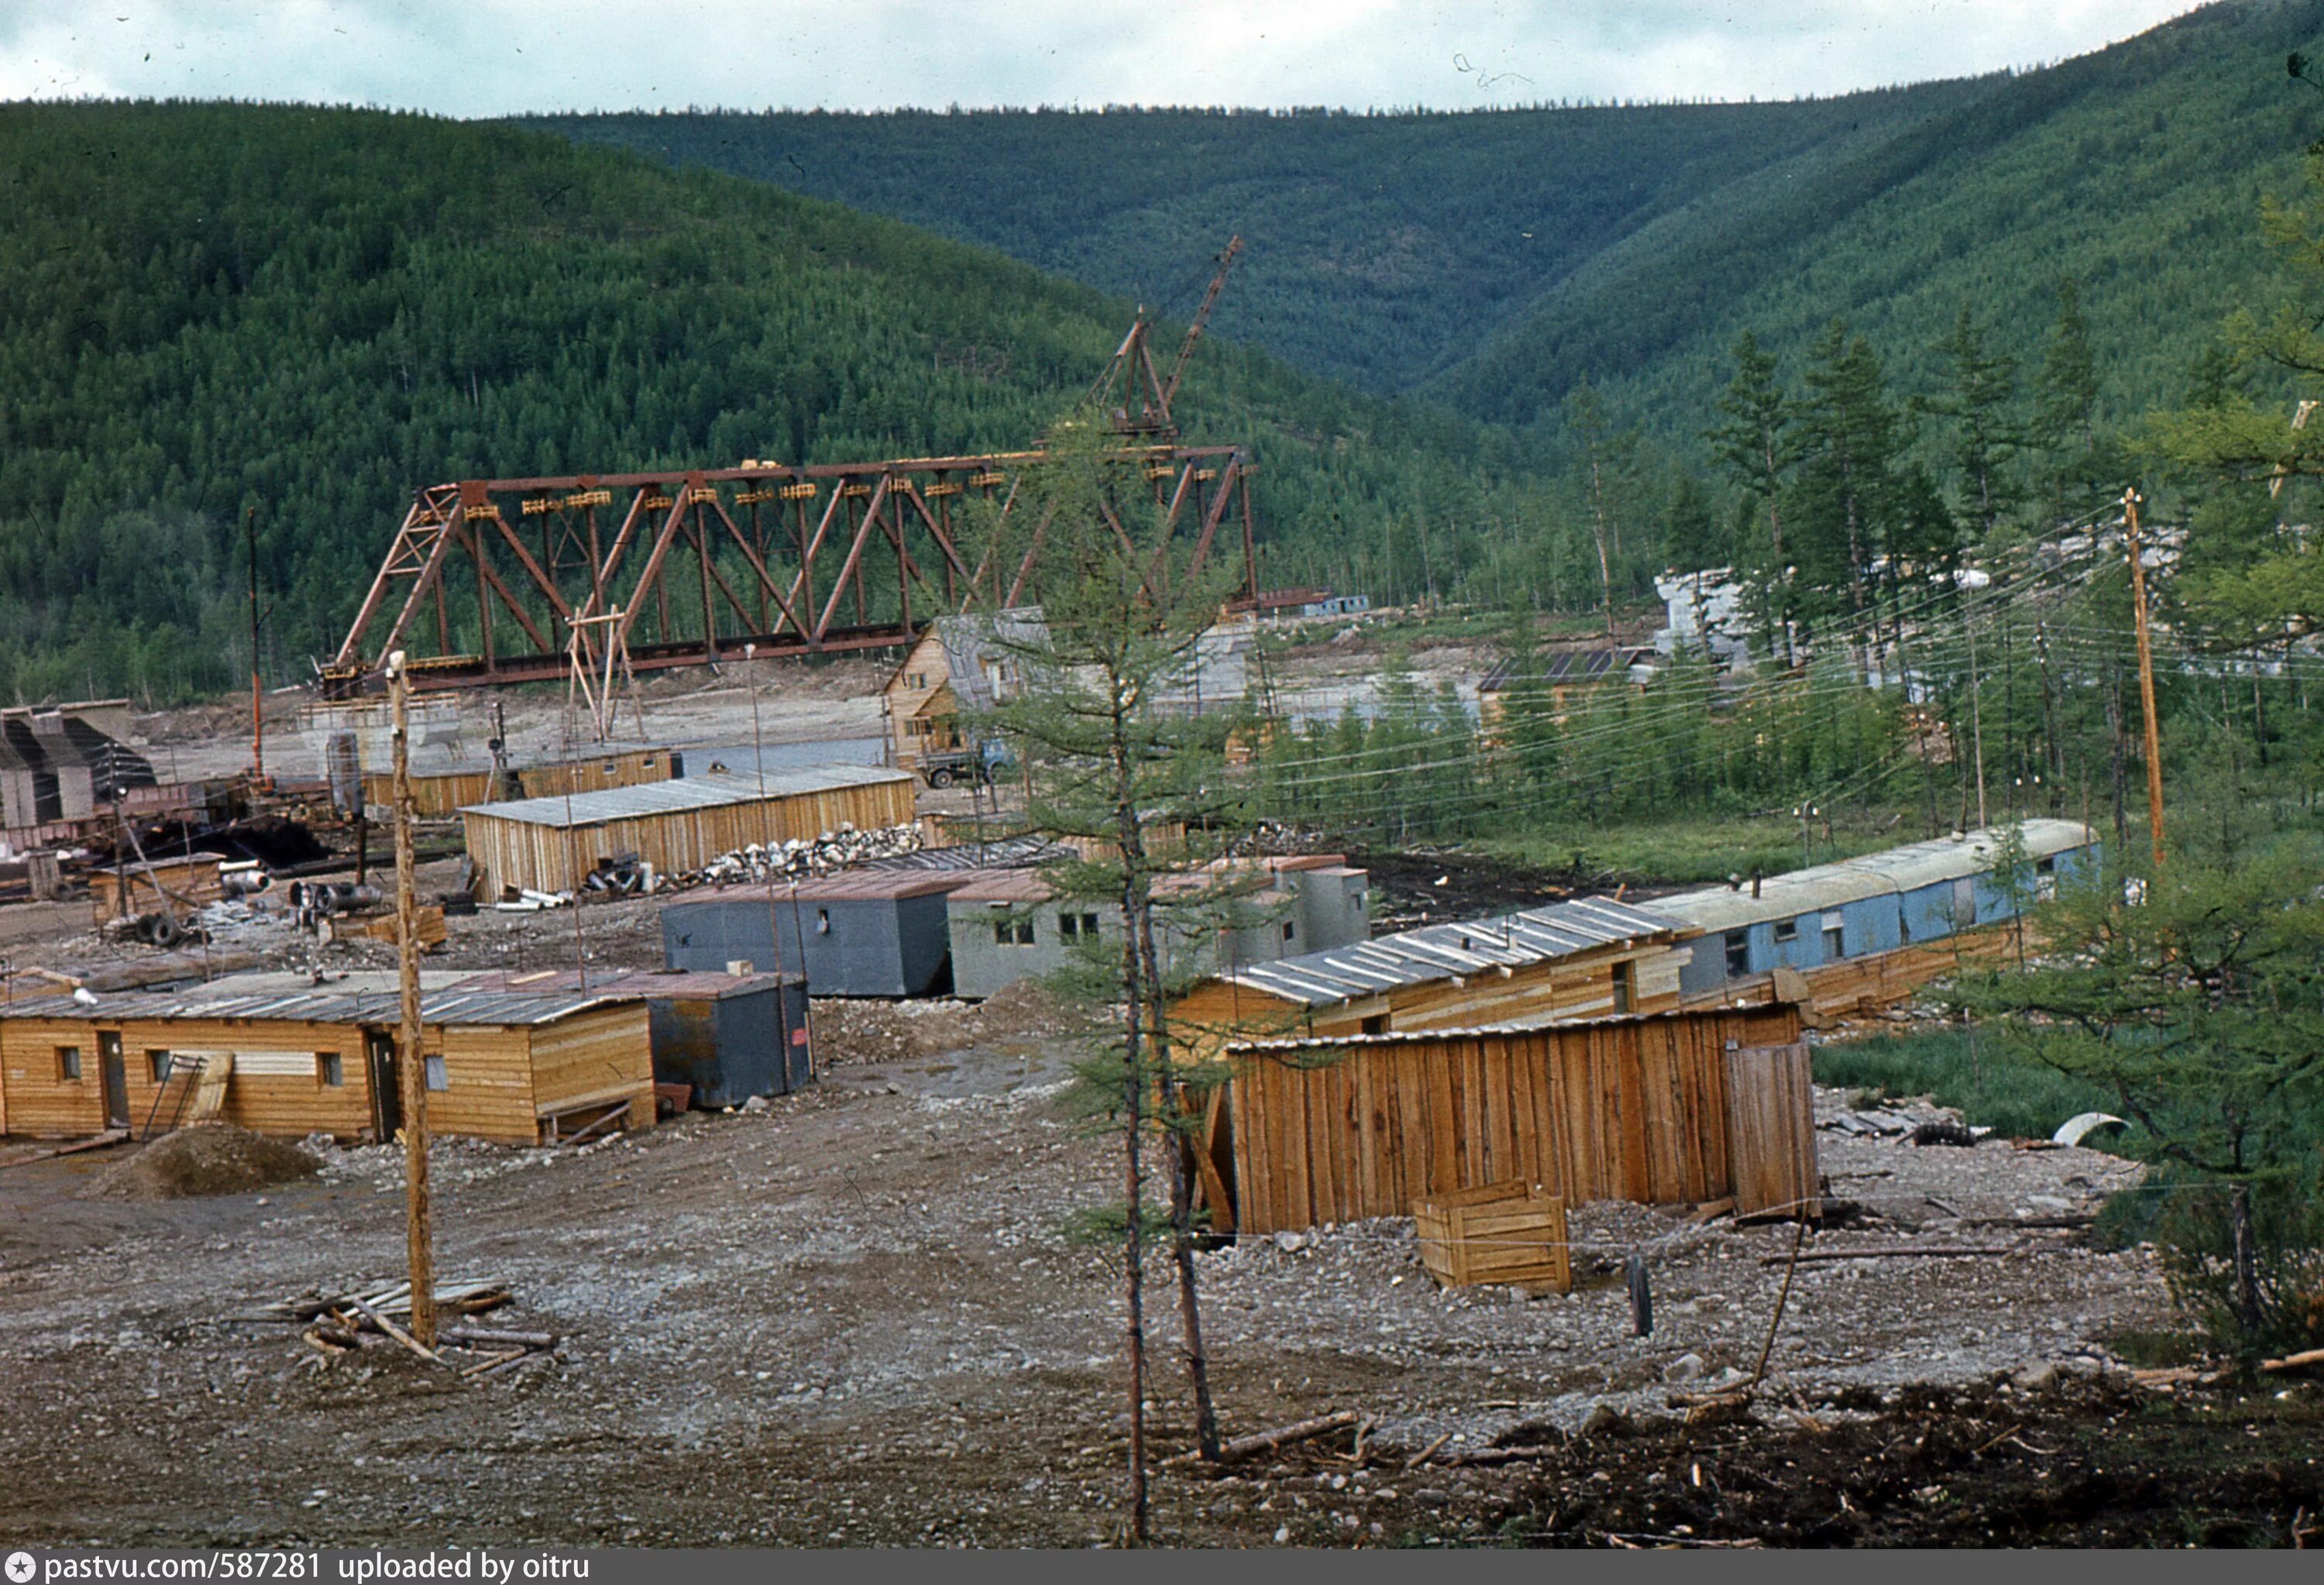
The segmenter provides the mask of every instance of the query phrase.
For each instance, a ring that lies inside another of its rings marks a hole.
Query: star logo
[[[36,1570],[35,1559],[27,1552],[20,1550],[11,1553],[6,1558],[5,1567],[6,1578],[13,1585],[25,1585],[33,1579]]]

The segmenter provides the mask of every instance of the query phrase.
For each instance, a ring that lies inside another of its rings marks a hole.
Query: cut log
[[[439,1341],[490,1347],[503,1344],[540,1349],[554,1349],[558,1340],[558,1334],[550,1332],[500,1330],[456,1325],[439,1329]]]
[[[1235,1439],[1224,1444],[1220,1451],[1220,1462],[1230,1461],[1259,1452],[1272,1451],[1358,1424],[1360,1417],[1357,1411],[1345,1410]],[[1186,1453],[1166,1461],[1174,1465],[1199,1461],[1199,1453]]]
[[[1928,1248],[1910,1246],[1888,1246],[1840,1250],[1819,1250],[1804,1252],[1795,1256],[1800,1265],[1860,1259],[1928,1258],[1972,1258],[2005,1256],[2017,1252],[2014,1247],[1994,1246]],[[1760,1256],[1761,1266],[1786,1265],[1795,1258],[1790,1254]]]
[[[2264,1360],[2260,1368],[2269,1372],[2282,1372],[2306,1368],[2324,1363],[2324,1348],[2301,1351],[2279,1359]]]

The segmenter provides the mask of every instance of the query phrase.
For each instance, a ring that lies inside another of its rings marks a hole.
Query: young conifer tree
[[[1056,981],[1110,1011],[1110,1043],[1081,1073],[1121,1143],[1121,1201],[1103,1221],[1121,1240],[1130,1418],[1127,1536],[1148,1538],[1145,1266],[1151,1243],[1167,1241],[1177,1284],[1181,1336],[1201,1455],[1215,1459],[1219,1443],[1203,1347],[1194,1257],[1199,1240],[1193,1133],[1202,1116],[1194,1098],[1218,1075],[1188,1060],[1175,1042],[1168,1009],[1195,975],[1217,970],[1216,954],[1263,878],[1216,863],[1242,825],[1246,788],[1228,773],[1227,750],[1250,725],[1219,627],[1224,603],[1242,580],[1225,557],[1204,566],[1184,523],[1175,530],[1144,472],[1144,456],[1084,410],[1053,428],[1008,517],[984,524],[978,559],[1012,571],[1032,558],[1026,585],[1040,604],[990,624],[987,641],[1011,678],[982,723],[1024,756],[1028,825],[1073,844],[1084,856],[1044,867],[1043,880],[1074,918],[1073,963]],[[1167,1209],[1157,1216],[1148,1186],[1157,1165],[1167,1181]]]

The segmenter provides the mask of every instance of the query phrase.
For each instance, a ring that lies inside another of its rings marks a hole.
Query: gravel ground
[[[268,1301],[392,1275],[401,1267],[401,1175],[392,1149],[327,1150],[320,1181],[225,1199],[100,1206],[78,1197],[106,1152],[0,1173],[0,1388],[19,1409],[0,1420],[0,1534],[45,1542],[392,1544],[448,1531],[471,1543],[942,1543],[1090,1544],[1115,1534],[1120,1451],[1118,1270],[1063,1228],[1112,1191],[1111,1156],[1059,1106],[1066,1048],[1037,1042],[835,1067],[817,1088],[758,1112],[705,1117],[565,1153],[439,1144],[438,1270],[496,1278],[517,1293],[507,1323],[565,1335],[553,1360],[466,1386],[386,1346],[326,1364],[281,1324],[235,1321]],[[1765,1331],[1791,1234],[1605,1204],[1575,1214],[1585,1276],[1564,1299],[1434,1291],[1405,1221],[1342,1226],[1201,1256],[1216,1388],[1230,1434],[1345,1406],[1372,1415],[1374,1457],[1581,1425],[1601,1402],[1639,1415],[1749,1359]],[[1973,1233],[2022,1251],[1999,1259],[1862,1262],[1802,1267],[1774,1361],[1808,1400],[1932,1383],[2107,1370],[2106,1336],[2164,1317],[2161,1283],[2145,1256],[2092,1254],[2063,1233]],[[1930,1195],[1970,1219],[2091,1198],[2126,1166],[2097,1152],[1926,1147],[1824,1135],[1826,1172],[1893,1223],[1828,1230],[1811,1241],[1966,1241]],[[1157,1528],[1184,1543],[1316,1539],[1304,1495],[1298,1458],[1219,1481],[1173,1470],[1157,1488]],[[1454,1471],[1398,1487],[1326,1539],[1471,1533],[1498,1473]],[[1169,1290],[1156,1271],[1156,1437],[1166,1452],[1188,1436]],[[1655,1271],[1655,1335],[1635,1340],[1613,1263],[1643,1247]]]

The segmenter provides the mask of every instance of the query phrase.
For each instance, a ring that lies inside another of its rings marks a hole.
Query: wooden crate
[[[1441,1287],[1509,1284],[1535,1292],[1569,1293],[1572,1285],[1564,1201],[1539,1185],[1511,1182],[1450,1192],[1415,1201],[1413,1210],[1424,1263]]]

